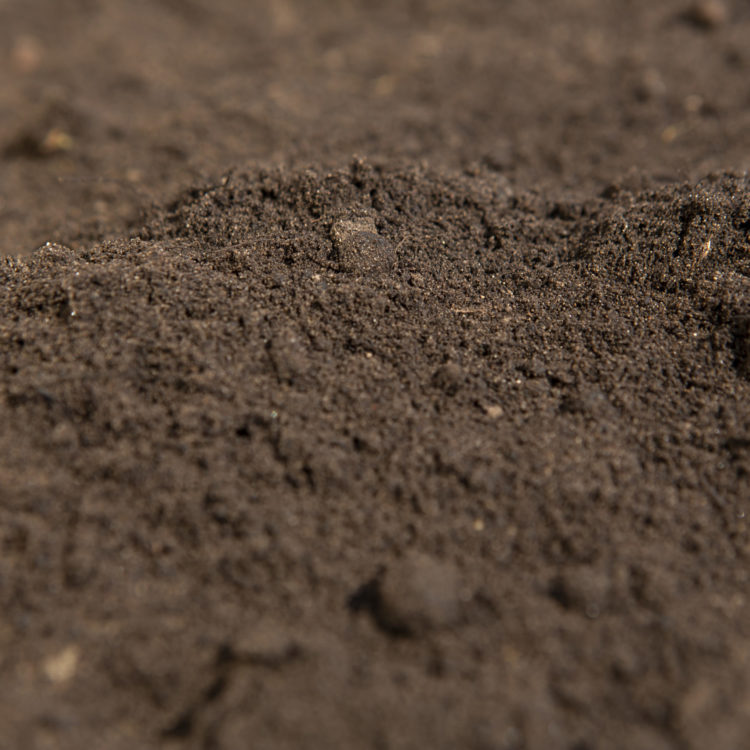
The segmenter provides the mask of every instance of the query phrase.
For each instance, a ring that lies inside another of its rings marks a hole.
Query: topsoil
[[[750,7],[746,2],[543,0],[254,0],[1,0],[0,13],[0,336],[0,749],[293,748],[527,750],[741,750],[750,735]]]

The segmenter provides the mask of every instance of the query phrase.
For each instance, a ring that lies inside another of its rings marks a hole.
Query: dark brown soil
[[[464,1],[178,0],[0,2],[0,250],[0,424],[0,749],[466,748],[470,750],[740,750],[750,735],[750,182],[750,7],[744,2]]]

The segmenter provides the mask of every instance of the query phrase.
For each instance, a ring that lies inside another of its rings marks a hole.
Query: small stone
[[[721,0],[700,0],[691,5],[687,12],[686,17],[690,22],[699,27],[708,30],[716,28],[728,22],[729,14],[726,3]]]
[[[41,142],[40,147],[43,154],[54,154],[59,152],[70,151],[74,146],[74,141],[72,136],[65,131],[58,128],[51,128],[45,135]]]
[[[494,405],[486,405],[483,407],[486,415],[492,419],[498,419],[502,417],[504,412],[502,406],[492,404]]]
[[[77,670],[80,657],[80,651],[78,647],[74,645],[69,645],[58,653],[46,659],[43,665],[44,672],[49,680],[54,683],[64,683],[70,681],[74,676]]]
[[[417,635],[433,629],[446,627],[456,624],[460,617],[460,587],[458,571],[452,564],[439,561],[427,555],[413,553],[388,568],[379,585],[379,599],[375,614],[378,625],[391,632],[407,635]]]
[[[366,274],[374,274],[387,272],[396,267],[396,255],[395,250],[389,241],[379,235],[373,218],[365,217],[337,221],[332,225],[331,236],[340,270],[351,273]]]

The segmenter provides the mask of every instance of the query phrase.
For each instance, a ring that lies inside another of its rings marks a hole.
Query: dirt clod
[[[378,234],[374,221],[369,218],[339,220],[332,226],[332,237],[340,270],[359,275],[364,275],[384,273],[394,269],[396,262],[396,254],[392,244]]]
[[[460,580],[458,572],[454,566],[423,554],[412,553],[389,567],[379,585],[379,599],[376,610],[377,622],[388,631],[410,635],[418,635],[428,631],[454,625],[460,619]]]
[[[465,381],[466,376],[463,370],[459,364],[455,362],[449,362],[440,366],[435,372],[432,379],[435,386],[445,392],[446,395],[451,396],[456,395]]]
[[[606,609],[611,588],[611,583],[608,575],[603,571],[583,566],[556,574],[550,585],[550,595],[565,608],[575,610],[593,619],[599,616]]]

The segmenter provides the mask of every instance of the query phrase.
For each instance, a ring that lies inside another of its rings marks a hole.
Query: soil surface
[[[750,8],[745,1],[685,1],[367,0],[1,0],[0,5],[0,380],[0,748],[210,749],[309,748],[520,750],[740,750],[750,733]]]

